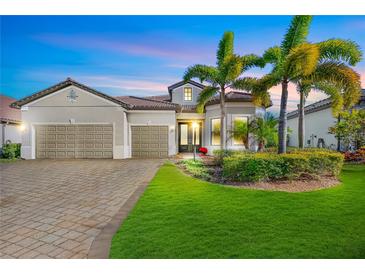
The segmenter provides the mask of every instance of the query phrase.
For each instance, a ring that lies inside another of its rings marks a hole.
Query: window
[[[240,116],[238,117],[234,117],[233,122],[233,144],[236,145],[243,145],[247,142],[248,134],[247,121],[247,117]]]
[[[180,145],[188,145],[188,125],[186,124],[181,124],[180,127]]]
[[[214,145],[220,145],[220,119],[218,118],[216,118],[211,120],[211,144]]]
[[[188,87],[185,87],[184,90],[184,101],[192,101],[192,88]]]

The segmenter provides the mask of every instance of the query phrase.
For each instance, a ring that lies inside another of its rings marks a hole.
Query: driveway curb
[[[145,180],[141,183],[128,199],[121,207],[118,212],[114,215],[112,219],[102,230],[96,237],[91,246],[87,256],[88,259],[108,259],[110,250],[111,244],[112,239],[122,223],[126,218],[137,202],[159,169],[164,163],[160,163],[157,167],[156,171],[152,172],[145,176]]]

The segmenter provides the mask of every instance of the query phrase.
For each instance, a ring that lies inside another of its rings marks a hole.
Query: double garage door
[[[63,159],[78,158],[113,158],[113,129],[112,125],[40,125],[36,127],[36,158],[40,159],[43,158]]]
[[[132,157],[141,158],[163,158],[168,157],[168,126],[131,126],[132,148]]]

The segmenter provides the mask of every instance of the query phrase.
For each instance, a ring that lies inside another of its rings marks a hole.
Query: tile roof
[[[16,100],[13,98],[2,95],[0,95],[0,118],[1,122],[18,123],[20,123],[21,119],[21,114],[20,110],[12,108],[9,106]]]
[[[311,104],[304,107],[304,111],[306,115],[307,114],[311,113],[331,107],[331,100],[330,98],[326,98],[326,99],[321,100]],[[298,110],[294,110],[294,111],[288,113],[287,115],[287,119],[292,119],[298,117]],[[362,89],[362,92],[359,104],[354,106],[356,108],[361,105],[365,100],[365,89]]]
[[[169,101],[171,100],[170,95],[166,94],[167,95],[162,95],[150,96],[146,96],[142,98],[149,99],[163,101]]]
[[[226,97],[226,102],[252,102],[252,95],[249,93],[238,91],[231,91],[227,93],[226,94],[225,99]],[[208,101],[206,105],[212,105],[220,103],[220,96],[218,95],[214,97],[209,101]]]
[[[178,107],[178,105],[170,102],[140,97],[132,96],[117,96],[116,99],[129,105],[129,108],[133,110],[176,110]]]

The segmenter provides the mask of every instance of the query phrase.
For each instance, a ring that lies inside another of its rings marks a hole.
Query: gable
[[[170,90],[171,96],[171,102],[174,103],[182,105],[195,105],[197,104],[197,100],[202,89],[201,87],[197,87],[197,86],[190,83],[186,83],[184,84],[179,86],[175,88]],[[192,99],[193,100],[189,101],[184,100],[184,89],[186,88],[191,88],[192,92]]]
[[[89,94],[95,96],[101,100],[102,99],[106,101],[110,104],[114,103],[114,105],[122,106],[128,110],[128,104],[126,104],[113,97],[107,95],[89,87],[85,85],[79,83],[75,81],[68,77],[66,80],[43,90],[21,99],[11,104],[11,107],[15,108],[19,108],[23,106],[27,106],[34,105],[42,101],[46,98],[51,98],[50,97],[63,92],[70,87]],[[53,104],[56,106],[59,102],[61,107],[64,103],[55,101],[48,103]],[[71,102],[69,98],[72,97],[69,93],[68,100],[70,104]],[[73,100],[73,103],[76,103],[78,96],[75,96],[76,100]],[[101,103],[97,103],[98,106]]]
[[[67,107],[104,106],[120,106],[116,103],[94,94],[87,91],[74,85],[69,85],[71,86],[66,87],[48,95],[44,96],[29,103],[23,106],[36,107]]]

